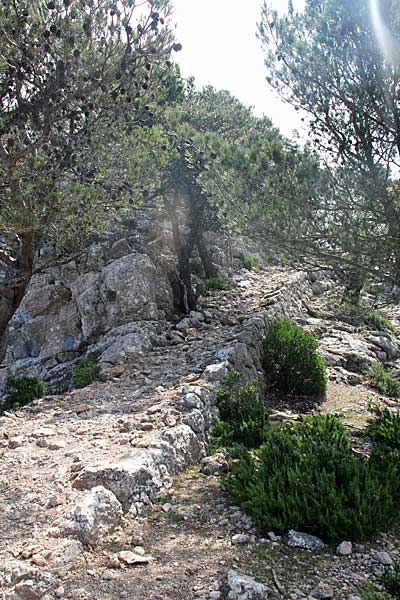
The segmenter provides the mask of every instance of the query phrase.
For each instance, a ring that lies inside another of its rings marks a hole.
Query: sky
[[[176,38],[183,45],[183,49],[176,57],[184,77],[194,76],[198,87],[210,84],[219,89],[227,89],[248,106],[254,106],[255,113],[260,116],[264,114],[270,118],[283,134],[290,136],[295,128],[301,133],[302,125],[299,115],[293,108],[281,101],[265,80],[267,75],[260,42],[256,37],[256,24],[260,19],[262,0],[173,0],[174,8],[173,20],[177,23]],[[287,5],[286,0],[269,0],[277,10],[285,9]],[[294,7],[301,10],[305,0],[295,0]]]

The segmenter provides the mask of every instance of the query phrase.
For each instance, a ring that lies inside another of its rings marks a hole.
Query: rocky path
[[[216,361],[214,354],[230,343],[240,331],[242,321],[260,310],[266,295],[279,289],[288,277],[287,273],[266,270],[258,273],[244,271],[237,279],[237,285],[230,291],[212,293],[205,297],[200,311],[179,324],[171,331],[169,344],[145,355],[138,355],[135,361],[123,368],[114,369],[111,380],[57,397],[48,397],[15,413],[0,417],[0,448],[1,458],[0,495],[2,509],[0,513],[0,559],[4,566],[15,556],[18,568],[34,565],[41,569],[63,568],[81,554],[81,544],[75,540],[49,536],[48,532],[69,507],[78,503],[83,493],[72,485],[74,477],[87,465],[118,460],[122,454],[151,447],[159,433],[176,427],[182,420],[182,413],[176,407],[175,400],[184,386],[196,383],[206,366]],[[154,596],[152,590],[147,589],[148,595],[136,597],[150,598]]]
[[[241,348],[244,369],[254,369],[246,359],[251,335],[248,323],[286,294],[292,274],[267,269],[258,273],[242,271],[233,290],[209,293],[203,300],[199,312],[170,328],[168,344],[138,355],[128,364],[108,371],[106,381],[60,396],[46,398],[14,414],[0,417],[0,583],[4,598],[19,600],[42,599],[217,600],[223,598],[221,582],[231,568],[256,577],[266,588],[260,598],[336,598],[340,600],[356,600],[359,587],[369,576],[379,575],[385,562],[400,559],[400,549],[396,530],[354,548],[350,556],[337,555],[332,547],[318,553],[288,547],[274,534],[260,539],[247,517],[226,498],[217,477],[204,475],[197,466],[171,478],[170,474],[181,470],[202,457],[207,426],[200,412],[213,414],[209,394],[223,375],[225,360],[234,345]],[[304,307],[297,296],[290,299],[290,304],[296,303],[303,325],[320,334],[324,355],[331,363],[329,398],[320,410],[365,418],[371,395],[361,378],[344,369],[363,356],[369,358],[383,349],[369,340],[367,348],[360,333],[304,315],[310,294]],[[129,496],[118,478],[124,476],[140,487],[138,496]],[[164,452],[161,465],[157,463],[159,451]],[[167,454],[173,446],[175,455]]]

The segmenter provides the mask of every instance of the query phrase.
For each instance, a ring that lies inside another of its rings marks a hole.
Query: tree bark
[[[187,240],[187,243],[183,243],[180,247],[178,257],[178,265],[179,281],[181,293],[181,310],[187,315],[191,310],[195,310],[197,306],[197,299],[193,291],[191,278],[190,259],[194,245],[191,240]]]
[[[187,205],[184,191],[179,190],[172,201],[165,197],[164,199],[165,205],[168,211],[172,226],[173,239],[177,262],[178,280],[175,293],[175,307],[179,314],[187,314],[197,306],[197,299],[193,291],[191,279],[190,258],[193,250],[194,242],[191,228],[188,228],[187,233],[183,233],[179,217],[179,211],[183,212],[187,212]],[[182,197],[184,198],[184,202],[181,201]]]
[[[359,306],[360,301],[361,297],[361,293],[364,285],[364,278],[362,274],[358,271],[354,270],[347,273],[347,279],[345,288],[342,300],[342,302],[347,302],[355,306]]]
[[[33,268],[34,244],[34,234],[31,230],[18,235],[20,245],[18,258],[13,269],[13,275],[0,284],[0,365],[3,361],[6,354],[8,339],[8,329],[10,321],[20,305],[23,299],[32,276]]]
[[[208,279],[218,278],[218,272],[216,268],[212,262],[211,257],[206,245],[202,230],[198,228],[194,233],[195,237],[195,241],[202,264],[204,269],[205,274]]]

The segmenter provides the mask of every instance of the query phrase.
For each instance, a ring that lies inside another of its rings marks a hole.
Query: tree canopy
[[[334,193],[329,204],[321,203],[321,216],[325,214],[325,254],[336,256],[338,251],[344,260],[373,275],[399,282],[400,268],[400,225],[398,175],[400,156],[400,107],[398,101],[400,90],[400,65],[398,52],[400,35],[399,12],[396,4],[388,0],[382,1],[374,14],[365,0],[307,0],[304,11],[296,13],[290,5],[288,14],[280,16],[265,1],[258,33],[265,49],[265,61],[268,72],[267,80],[283,97],[297,108],[306,111],[313,142],[334,172]],[[331,252],[329,240],[337,247]]]

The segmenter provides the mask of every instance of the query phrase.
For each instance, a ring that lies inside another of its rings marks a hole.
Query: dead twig
[[[284,596],[285,592],[285,591],[282,585],[279,580],[275,570],[273,569],[271,570],[274,583],[278,591]]]

